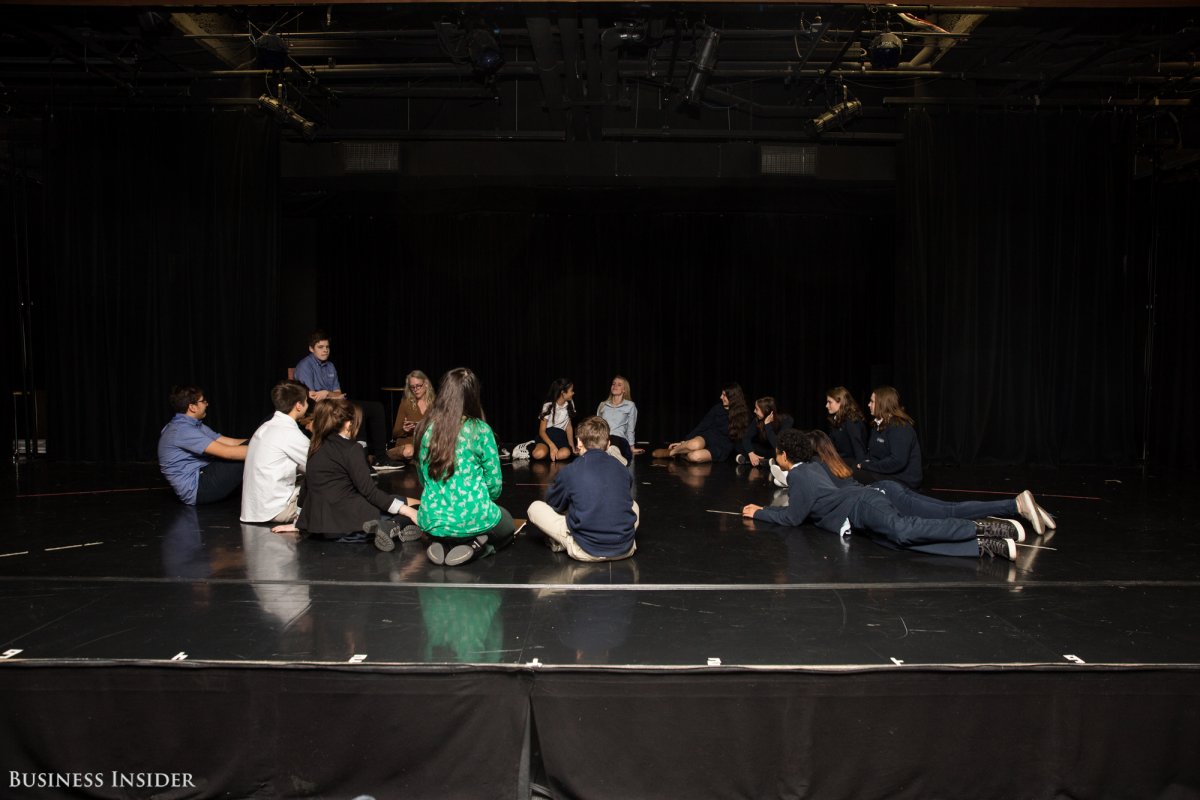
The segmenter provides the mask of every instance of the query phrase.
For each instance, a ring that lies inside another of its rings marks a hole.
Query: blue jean
[[[892,480],[883,480],[872,484],[871,488],[885,494],[887,498],[901,514],[929,519],[955,518],[973,520],[991,516],[1015,517],[1018,513],[1015,498],[991,501],[965,501],[953,502],[936,499],[919,493],[902,484]]]

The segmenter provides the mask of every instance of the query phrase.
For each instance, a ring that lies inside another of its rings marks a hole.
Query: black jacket
[[[338,435],[330,435],[320,449],[308,459],[306,474],[306,495],[298,522],[298,527],[311,533],[324,534],[342,534],[360,531],[365,522],[376,519],[391,506],[394,498],[377,487],[372,479],[365,452],[361,446]]]

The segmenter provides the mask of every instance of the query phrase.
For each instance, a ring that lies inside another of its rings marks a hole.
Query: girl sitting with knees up
[[[740,464],[750,464],[754,466],[766,466],[777,450],[778,434],[793,427],[792,417],[777,410],[775,398],[768,396],[755,400],[753,424],[747,426],[745,434],[739,445],[736,462]]]
[[[538,418],[539,424],[536,442],[530,454],[533,459],[540,460],[548,456],[553,461],[568,460],[571,456],[574,441],[573,420],[575,414],[573,382],[568,379],[560,378],[552,382]]]

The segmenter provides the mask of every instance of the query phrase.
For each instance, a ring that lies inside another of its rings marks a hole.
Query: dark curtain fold
[[[771,212],[713,213],[623,210],[625,197],[609,192],[577,199],[574,207],[545,211],[490,211],[378,214],[338,213],[291,221],[292,228],[311,232],[320,220],[315,249],[318,271],[317,318],[333,339],[333,359],[350,394],[372,396],[381,385],[398,385],[409,369],[420,368],[436,380],[448,369],[465,364],[481,374],[485,408],[502,441],[534,438],[537,414],[550,381],[562,375],[576,381],[578,412],[590,415],[605,397],[614,373],[628,377],[639,411],[638,438],[657,441],[683,437],[717,399],[726,380],[740,381],[749,399],[771,394],[804,425],[821,425],[825,390],[838,383],[864,390],[891,328],[889,246],[893,234],[891,218]]]
[[[935,116],[917,109],[907,116],[898,216],[902,236],[897,283],[896,366],[898,387],[918,421],[926,459],[956,462],[1049,463],[1072,462],[1128,463],[1140,456],[1145,297],[1144,261],[1132,253],[1133,117],[1122,114],[981,113]]]
[[[262,117],[235,112],[57,114],[52,123],[48,160],[50,297],[43,304],[53,343],[46,365],[53,430],[52,453],[73,460],[152,460],[159,431],[171,414],[165,398],[172,383],[201,384],[211,404],[208,423],[223,434],[248,436],[270,409],[268,389],[281,375],[275,344],[278,223],[278,138],[275,126]]]

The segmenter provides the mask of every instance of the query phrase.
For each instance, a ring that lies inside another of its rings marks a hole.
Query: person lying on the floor
[[[799,526],[809,519],[822,529],[843,535],[859,530],[881,538],[893,547],[943,555],[1000,557],[1016,560],[1016,542],[1024,540],[1024,529],[1017,520],[990,518],[975,520],[953,515],[977,512],[967,504],[948,503],[943,506],[929,506],[924,511],[928,516],[902,513],[885,492],[848,482],[852,472],[829,445],[828,464],[819,458],[813,443],[818,437],[791,429],[780,434],[776,461],[788,474],[789,503],[787,507],[769,509],[750,503],[743,508],[743,516],[785,526]],[[844,483],[835,486],[834,478]]]
[[[362,420],[362,413],[358,406],[343,398],[327,398],[319,404],[313,417],[313,434],[306,465],[307,491],[297,525],[300,530],[344,543],[361,543],[373,537],[380,550],[394,549],[393,537],[408,540],[419,538],[419,532],[396,522],[395,515],[399,514],[415,522],[416,512],[401,499],[383,492],[373,481],[364,450],[355,439]]]
[[[603,561],[625,559],[636,552],[635,532],[639,522],[639,507],[632,499],[632,476],[620,461],[607,452],[610,442],[608,423],[602,417],[592,416],[580,422],[576,430],[576,451],[579,457],[575,462],[561,469],[547,490],[545,501],[534,501],[528,508],[529,521],[544,532],[552,551],[565,550],[571,558],[582,561]]]
[[[237,439],[220,435],[201,422],[207,415],[209,404],[201,388],[194,386],[174,386],[168,400],[176,414],[161,431],[157,449],[160,470],[182,502],[189,505],[212,503],[225,499],[240,487],[247,450],[244,439]]]
[[[240,520],[249,523],[292,523],[298,517],[298,499],[301,487],[299,476],[305,471],[310,441],[300,430],[297,423],[307,412],[309,406],[308,389],[303,383],[286,379],[272,388],[271,399],[276,413],[255,431],[248,444],[243,484]]]

